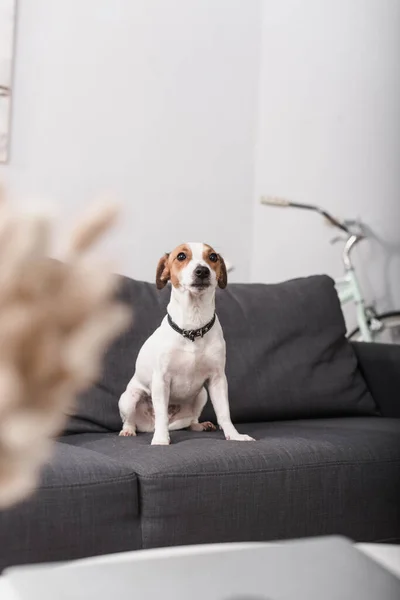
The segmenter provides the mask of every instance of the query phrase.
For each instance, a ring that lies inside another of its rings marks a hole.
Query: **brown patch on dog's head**
[[[158,289],[162,289],[169,280],[174,287],[179,287],[180,283],[180,272],[188,263],[192,258],[192,252],[187,244],[181,244],[170,253],[163,256],[158,263],[156,275],[156,284]]]
[[[210,268],[214,270],[216,274],[218,285],[221,289],[226,288],[227,284],[227,272],[224,260],[210,245],[204,244],[203,259],[206,261]]]
[[[169,256],[169,261],[171,277],[171,282],[174,287],[179,287],[180,283],[180,273],[183,268],[189,263],[192,258],[192,252],[190,248],[187,244],[181,244],[172,251]]]

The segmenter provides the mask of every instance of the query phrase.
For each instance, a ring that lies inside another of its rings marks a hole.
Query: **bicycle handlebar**
[[[330,224],[340,229],[350,235],[352,234],[349,228],[343,223],[339,221],[329,213],[323,209],[315,205],[292,202],[286,199],[278,197],[270,197],[266,196],[261,198],[261,204],[282,207],[289,207],[301,209],[310,210],[316,212],[322,216],[330,222]]]

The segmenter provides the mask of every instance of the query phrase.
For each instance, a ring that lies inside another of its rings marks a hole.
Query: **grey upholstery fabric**
[[[235,422],[242,422],[332,416],[376,414],[376,407],[358,370],[356,357],[353,350],[345,337],[345,325],[333,280],[326,276],[315,276],[272,285],[252,284],[233,284],[225,295],[219,293],[218,314],[222,324],[227,344],[227,368],[232,416]],[[206,411],[205,418],[212,418],[211,413]]]
[[[118,462],[92,451],[56,442],[53,458],[43,471],[41,483],[36,493],[29,499],[11,509],[0,512],[0,572],[7,566],[18,564],[71,559],[92,555],[139,548],[141,543],[138,497],[138,485],[135,473],[126,463]]]
[[[354,351],[345,338],[345,327],[339,303],[332,280],[325,276],[315,276],[273,285],[251,284],[234,284],[217,293],[217,309],[227,344],[227,370],[232,418],[234,422],[239,422],[331,416],[376,414],[376,407],[358,370]],[[119,397],[134,372],[136,358],[142,344],[160,323],[165,314],[170,292],[166,287],[161,293],[151,284],[121,278],[121,298],[133,307],[135,316],[133,327],[116,342],[106,356],[103,375],[100,382],[81,397],[76,415],[69,423],[67,431],[71,433],[95,431],[120,430],[121,424],[117,404]],[[203,417],[213,419],[213,412],[209,402]]]
[[[121,438],[113,434],[84,434],[64,437],[64,441],[97,452],[134,469],[138,476],[140,486],[143,547],[197,543],[279,539],[326,534],[342,534],[359,541],[400,540],[400,421],[395,419],[356,417],[319,420],[249,424],[239,426],[239,430],[254,436],[258,441],[254,443],[225,442],[220,433],[173,432],[171,447],[150,447],[150,436],[142,434],[134,438]]]
[[[379,409],[382,416],[400,418],[400,399],[399,395],[400,383],[400,345],[394,344],[371,343],[361,342],[353,342],[352,345],[355,350],[359,365],[360,371],[363,376],[372,395]]]

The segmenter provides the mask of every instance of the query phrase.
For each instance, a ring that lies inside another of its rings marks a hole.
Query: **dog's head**
[[[177,247],[170,253],[163,256],[159,261],[156,274],[156,284],[158,289],[162,289],[166,285],[169,280],[175,288],[180,288],[188,290],[194,293],[201,293],[208,289],[215,289],[217,285],[221,288],[225,288],[227,284],[227,271],[223,258],[208,245],[203,243],[186,243]]]

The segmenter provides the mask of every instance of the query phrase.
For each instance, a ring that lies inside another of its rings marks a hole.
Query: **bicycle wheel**
[[[373,341],[379,343],[400,344],[400,311],[389,312],[380,314],[373,317],[374,325],[372,328]],[[350,332],[347,336],[349,340],[356,341],[361,341],[362,336],[358,327]]]

